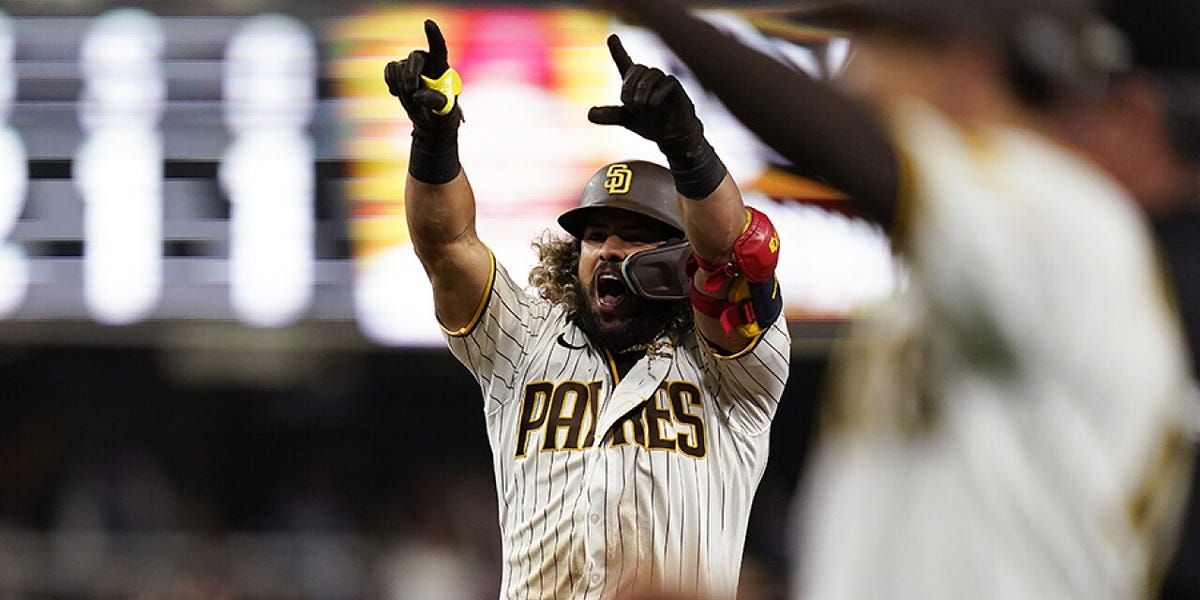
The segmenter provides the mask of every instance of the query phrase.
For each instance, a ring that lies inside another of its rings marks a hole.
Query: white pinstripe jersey
[[[1146,596],[1177,524],[1188,455],[1181,431],[1189,384],[1180,333],[1164,289],[1149,232],[1128,195],[1092,165],[1032,132],[998,128],[964,131],[925,105],[911,104],[897,111],[897,143],[911,152],[912,185],[902,244],[911,272],[911,286],[873,316],[857,323],[833,381],[834,395],[806,487],[797,599],[1122,599]]]
[[[613,598],[632,589],[657,588],[732,598],[737,586],[751,502],[767,462],[770,426],[789,371],[790,338],[782,317],[746,350],[735,356],[716,358],[694,334],[642,359],[621,379],[608,353],[592,344],[561,308],[525,292],[497,265],[484,303],[469,327],[446,335],[451,352],[473,373],[482,388],[487,429],[493,456],[504,559],[501,598],[548,599]]]

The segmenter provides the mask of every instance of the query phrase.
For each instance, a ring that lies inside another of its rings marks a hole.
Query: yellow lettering
[[[626,164],[619,163],[610,165],[606,172],[606,179],[604,185],[609,194],[614,195],[625,194],[629,192],[632,176],[632,172]]]

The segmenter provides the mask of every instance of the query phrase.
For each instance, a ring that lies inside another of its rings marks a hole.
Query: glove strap
[[[455,178],[461,169],[459,158],[457,133],[456,129],[448,133],[433,135],[417,130],[413,132],[409,161],[409,174],[415,179],[424,183],[438,185],[447,183]],[[456,118],[452,115],[448,118]]]
[[[735,285],[729,292],[729,297],[725,298],[714,297],[706,294],[693,285],[690,291],[690,299],[693,307],[699,312],[719,321],[726,335],[731,335],[736,329],[743,337],[750,338],[758,335],[761,331],[755,309],[747,287],[744,281],[739,285]]]
[[[706,278],[701,291],[710,294],[715,293],[726,283],[739,275],[735,264],[731,262],[720,264],[709,261],[694,253],[685,264],[685,272],[688,278],[692,280],[697,270],[705,270]]]
[[[698,143],[692,144],[689,149],[683,151],[659,145],[666,158],[675,181],[677,192],[690,199],[699,200],[707,197],[717,188],[727,174],[727,169],[707,140],[700,134]]]

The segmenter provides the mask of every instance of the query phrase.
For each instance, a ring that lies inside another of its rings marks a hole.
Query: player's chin
[[[589,300],[588,307],[592,321],[600,333],[609,333],[628,328],[639,314],[638,299],[630,295],[616,303],[608,302],[594,295]]]
[[[646,335],[639,323],[634,319],[617,319],[603,320],[596,318],[595,323],[597,341],[604,347],[612,351],[620,350],[636,344],[645,342]]]
[[[601,334],[609,335],[628,332],[634,325],[633,319],[626,317],[606,316],[594,314],[596,324],[598,329]]]
[[[619,310],[612,309],[598,310],[594,303],[582,321],[585,330],[604,347],[610,350],[618,350],[651,341],[660,334],[671,317],[670,303],[655,302],[636,298],[628,304],[623,303]]]

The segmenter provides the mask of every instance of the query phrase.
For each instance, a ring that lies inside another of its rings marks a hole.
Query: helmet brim
[[[685,238],[685,232],[681,230],[674,224],[647,212],[644,207],[635,202],[626,203],[610,201],[603,205],[595,205],[576,207],[568,210],[561,214],[557,220],[561,228],[577,239],[581,239],[586,228],[589,220],[596,212],[605,209],[616,209],[649,219],[661,224],[668,228],[676,238]]]

